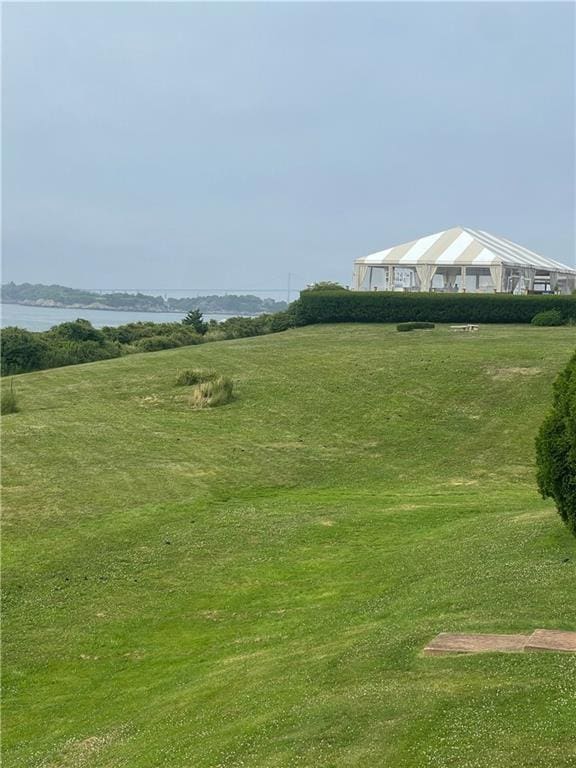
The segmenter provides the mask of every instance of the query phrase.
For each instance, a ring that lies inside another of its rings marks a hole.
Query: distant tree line
[[[293,313],[291,309],[285,312],[259,315],[255,317],[233,317],[221,322],[211,321],[207,323],[199,311],[193,309],[182,322],[157,323],[151,322],[137,322],[114,327],[95,328],[88,320],[81,319],[56,325],[48,331],[34,332],[16,327],[2,328],[2,342],[0,354],[0,375],[9,375],[112,358],[134,353],[154,351],[215,341],[268,334],[285,330],[293,325]]]
[[[29,284],[17,284],[10,282],[1,286],[1,299],[3,303],[11,303],[44,306],[107,309],[131,311],[168,312],[172,311],[185,312],[195,309],[208,314],[229,314],[252,315],[282,311],[287,308],[287,302],[250,295],[215,295],[179,298],[156,296],[140,293],[117,292],[101,293],[55,285]]]

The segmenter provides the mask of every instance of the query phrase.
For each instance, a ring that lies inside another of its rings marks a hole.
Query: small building
[[[391,291],[498,293],[553,293],[568,294],[576,289],[576,269],[540,255],[511,241],[482,231],[461,227],[456,227],[356,259],[354,265],[353,290],[362,291],[382,290]]]

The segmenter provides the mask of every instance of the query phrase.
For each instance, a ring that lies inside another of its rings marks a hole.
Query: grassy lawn
[[[3,418],[4,763],[5,768],[221,768],[348,767],[561,768],[576,765],[576,657],[568,654],[498,654],[423,658],[421,648],[438,631],[518,632],[541,628],[575,629],[576,545],[550,503],[540,500],[534,484],[533,439],[550,402],[552,381],[576,346],[572,328],[483,327],[479,334],[454,334],[446,328],[400,335],[392,326],[341,325],[300,329],[272,336],[165,351],[15,377],[21,412]],[[230,405],[207,411],[191,411],[185,388],[173,386],[179,370],[204,366],[234,377],[239,397]]]

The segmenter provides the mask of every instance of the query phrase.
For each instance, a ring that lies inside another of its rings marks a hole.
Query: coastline
[[[32,308],[45,309],[87,310],[94,311],[132,312],[154,314],[172,314],[181,315],[186,314],[186,311],[177,309],[161,308],[156,309],[148,307],[144,308],[138,306],[122,307],[100,304],[64,304],[56,302],[42,301],[11,301],[1,300],[0,305],[20,306],[24,306]],[[220,315],[228,317],[232,316],[231,313],[223,310],[205,310],[206,314],[213,315]],[[249,313],[238,312],[233,316],[244,317],[252,317],[253,315]]]

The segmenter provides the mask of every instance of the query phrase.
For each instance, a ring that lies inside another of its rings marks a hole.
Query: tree
[[[201,311],[197,309],[189,310],[186,316],[182,321],[182,324],[192,327],[198,334],[203,335],[208,331],[208,324],[203,321],[203,315]]]
[[[342,291],[347,289],[339,283],[331,281],[320,281],[307,286],[306,291],[327,291],[340,290]]]
[[[570,529],[576,536],[576,354],[574,354],[565,370],[559,375],[554,385],[554,394],[553,407],[541,427],[536,440],[537,466],[537,480],[540,491],[544,498],[549,497],[555,501],[559,514]]]

